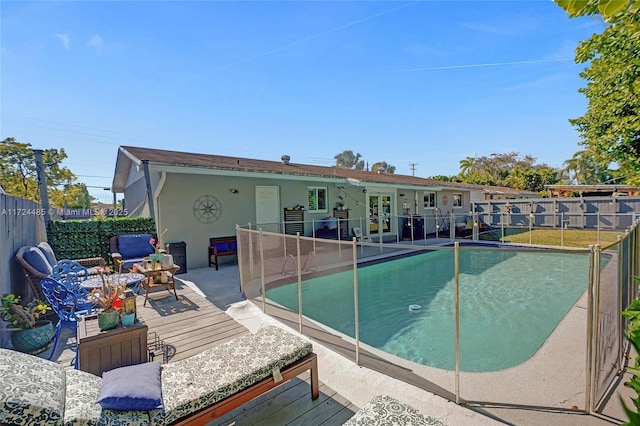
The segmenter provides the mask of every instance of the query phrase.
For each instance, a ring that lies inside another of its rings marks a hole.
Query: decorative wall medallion
[[[222,207],[220,201],[215,196],[209,195],[203,195],[196,199],[193,205],[193,213],[197,220],[203,223],[212,223],[218,220],[222,212]]]

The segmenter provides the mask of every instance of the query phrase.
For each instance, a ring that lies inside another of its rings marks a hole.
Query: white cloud
[[[68,34],[61,33],[57,33],[55,36],[60,40],[66,50],[69,50],[70,48],[70,38]]]
[[[103,43],[103,39],[99,35],[95,35],[89,39],[86,44],[89,47],[94,49],[98,54],[102,52],[101,51]]]

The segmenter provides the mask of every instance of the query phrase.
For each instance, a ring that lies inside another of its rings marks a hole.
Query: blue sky
[[[361,154],[367,162],[386,161],[396,167],[396,173],[412,175],[424,177],[458,174],[460,160],[472,156],[511,152],[534,156],[538,162],[558,168],[578,150],[579,135],[567,120],[583,115],[588,104],[578,89],[587,83],[578,76],[584,66],[573,63],[577,43],[604,29],[602,22],[594,18],[571,18],[551,0],[533,1],[425,1],[403,2],[369,1],[145,1],[1,2],[1,92],[0,138],[14,137],[37,148],[64,148],[69,157],[64,163],[102,201],[111,202],[111,195],[99,188],[111,186],[118,145],[129,145],[272,160],[289,154],[292,162],[333,166],[335,155],[347,149]]]

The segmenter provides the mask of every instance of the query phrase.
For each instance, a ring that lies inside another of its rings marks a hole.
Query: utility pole
[[[412,176],[415,176],[416,166],[420,163],[412,163],[408,164],[410,165],[411,173],[412,171]]]

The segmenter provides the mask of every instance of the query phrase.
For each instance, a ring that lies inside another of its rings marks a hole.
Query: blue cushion
[[[53,250],[50,245],[46,242],[40,242],[37,247],[42,251],[49,264],[52,266],[56,265],[58,262],[53,251]]]
[[[46,275],[50,275],[52,272],[52,265],[49,264],[44,254],[39,248],[35,247],[31,247],[25,251],[23,256],[25,261],[35,269],[39,272]]]
[[[226,242],[222,243],[215,243],[210,246],[216,248],[218,253],[223,252],[225,252],[229,251],[229,243]]]
[[[161,363],[156,361],[117,368],[103,373],[100,397],[97,401],[103,409],[120,410],[149,410],[159,408],[163,408],[161,390]]]
[[[230,241],[229,246],[230,251],[237,251],[237,242],[231,242]]]
[[[118,251],[124,260],[134,258],[141,258],[147,256],[155,251],[153,245],[149,243],[153,235],[147,234],[128,234],[118,236]]]

